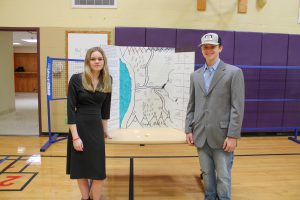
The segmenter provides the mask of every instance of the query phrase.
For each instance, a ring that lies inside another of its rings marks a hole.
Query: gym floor
[[[129,193],[129,175],[130,157],[134,157],[134,199],[187,200],[203,199],[203,185],[200,178],[200,169],[195,148],[186,144],[162,145],[128,145],[106,144],[107,164],[107,177],[104,188],[103,199],[108,200],[117,199],[128,199]],[[46,141],[48,137],[26,136],[0,136],[0,199],[80,199],[80,194],[75,180],[70,180],[65,173],[66,155],[66,140],[53,144],[46,152],[40,153],[39,149]],[[293,142],[284,137],[247,137],[240,140],[236,151],[232,174],[232,200],[285,200],[298,199],[300,195],[300,145]]]

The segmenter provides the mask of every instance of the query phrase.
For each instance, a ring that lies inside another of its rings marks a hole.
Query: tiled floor
[[[38,94],[36,93],[16,93],[15,99],[16,105],[16,111],[8,114],[0,115],[0,135],[38,135],[39,133],[38,116]]]

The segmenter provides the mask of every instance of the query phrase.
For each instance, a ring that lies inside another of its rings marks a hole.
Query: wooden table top
[[[172,144],[185,143],[185,135],[184,131],[178,129],[170,128],[145,128],[135,129],[131,128],[129,129],[115,129],[110,131],[109,134],[112,138],[113,139],[106,139],[106,143],[117,144]]]

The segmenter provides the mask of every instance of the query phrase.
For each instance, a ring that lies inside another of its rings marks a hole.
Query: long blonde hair
[[[92,92],[99,91],[103,92],[108,93],[112,91],[112,82],[109,73],[107,62],[107,58],[102,48],[100,47],[93,47],[89,49],[88,50],[85,57],[84,66],[84,73],[82,73],[82,81],[83,87],[87,90]],[[93,87],[92,80],[92,74],[90,66],[90,62],[92,53],[97,51],[100,52],[102,55],[104,60],[104,64],[102,70],[101,69],[98,79],[99,77],[99,82],[95,90]]]

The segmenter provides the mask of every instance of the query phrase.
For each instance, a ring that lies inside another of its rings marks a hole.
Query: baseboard
[[[275,136],[294,136],[294,132],[244,132],[240,135],[243,137],[260,137]]]

